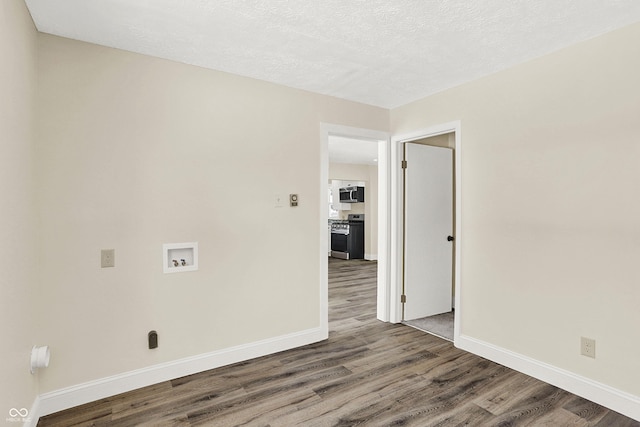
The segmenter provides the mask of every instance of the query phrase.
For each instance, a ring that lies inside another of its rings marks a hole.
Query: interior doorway
[[[405,143],[404,178],[404,241],[403,320],[411,320],[443,313],[451,311],[453,304],[453,282],[452,278],[453,256],[453,149],[412,142]]]
[[[448,295],[451,311],[448,315],[450,324],[453,320],[453,334],[448,334],[447,338],[455,342],[460,332],[461,311],[460,300],[460,260],[461,244],[460,235],[461,223],[460,219],[461,181],[460,171],[461,153],[460,122],[451,122],[409,134],[392,137],[392,186],[395,194],[392,200],[392,227],[393,231],[392,242],[392,288],[390,305],[392,322],[400,323],[404,320],[403,311],[403,295],[405,251],[404,226],[404,208],[405,200],[402,161],[404,157],[405,144],[420,144],[438,147],[445,147],[451,150],[453,154],[453,216],[453,231],[448,242],[449,235],[442,236],[445,245],[450,244],[453,258],[453,264],[450,269],[452,279],[448,289]]]
[[[379,196],[378,175],[379,141],[341,136],[329,135],[329,207],[328,211],[331,233],[329,237],[330,256],[351,260],[358,259],[378,261],[378,200]]]
[[[403,323],[453,342],[454,318],[454,283],[453,278],[454,238],[454,192],[453,183],[454,135],[450,133],[404,143],[403,174],[403,219],[404,223],[403,232],[404,247],[403,266]]]
[[[389,321],[389,270],[390,257],[389,253],[390,231],[390,207],[389,203],[390,179],[389,159],[390,155],[389,133],[366,129],[327,124],[321,124],[321,136],[320,140],[321,148],[321,225],[321,262],[321,311],[322,315],[321,324],[328,329],[328,256],[331,238],[329,227],[330,209],[328,204],[329,184],[329,147],[331,138],[338,141],[353,140],[372,146],[377,154],[377,170],[374,179],[377,189],[375,196],[377,204],[374,212],[369,211],[369,218],[365,217],[365,227],[369,227],[368,233],[370,238],[375,234],[376,245],[374,253],[370,244],[365,257],[377,260],[377,299],[376,318],[385,321]],[[349,178],[343,176],[339,178]]]

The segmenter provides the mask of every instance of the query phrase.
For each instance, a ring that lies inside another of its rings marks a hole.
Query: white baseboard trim
[[[22,425],[26,427],[36,427],[39,419],[40,400],[37,396],[32,405],[26,420]]]
[[[35,426],[40,417],[63,410],[125,392],[173,379],[286,350],[321,341],[328,338],[328,331],[324,328],[320,327],[286,335],[194,356],[160,364],[100,379],[58,390],[41,394],[34,402],[30,416],[31,425]]]
[[[543,381],[611,409],[640,422],[640,397],[622,391],[557,367],[539,361],[471,337],[459,335],[455,342],[455,346]]]
[[[377,261],[378,257],[377,258],[377,254],[369,254],[365,253],[364,258],[366,260],[373,261]]]

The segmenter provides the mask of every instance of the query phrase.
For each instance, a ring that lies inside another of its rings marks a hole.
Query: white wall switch
[[[274,206],[277,207],[283,207],[285,202],[285,197],[281,194],[276,194],[274,197]]]

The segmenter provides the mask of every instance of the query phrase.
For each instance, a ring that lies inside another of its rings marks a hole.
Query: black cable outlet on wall
[[[156,331],[154,330],[153,330],[148,333],[148,343],[149,349],[154,349],[158,347],[158,336]]]

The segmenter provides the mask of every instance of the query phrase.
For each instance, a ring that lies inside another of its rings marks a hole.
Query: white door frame
[[[404,143],[435,136],[454,132],[455,136],[454,153],[455,163],[455,221],[454,282],[455,296],[454,345],[458,340],[460,331],[461,309],[461,263],[460,257],[462,245],[462,237],[461,233],[462,223],[461,219],[462,207],[462,168],[461,121],[456,121],[438,125],[406,134],[391,137],[391,187],[393,191],[391,199],[391,261],[390,265],[391,289],[389,294],[390,322],[395,323],[402,322],[402,305],[400,299],[402,292],[402,259],[404,244],[402,232],[403,222],[403,187],[401,163]]]
[[[390,204],[390,182],[391,172],[389,159],[391,155],[389,133],[380,131],[325,123],[320,123],[320,198],[320,244],[320,326],[328,337],[328,261],[327,254],[329,245],[327,229],[328,219],[327,196],[329,163],[328,150],[328,144],[329,136],[339,136],[360,139],[369,139],[373,141],[380,141],[378,147],[378,241],[377,256],[378,260],[377,295],[377,318],[388,322],[390,318],[390,271],[391,255],[389,249],[391,239]]]

